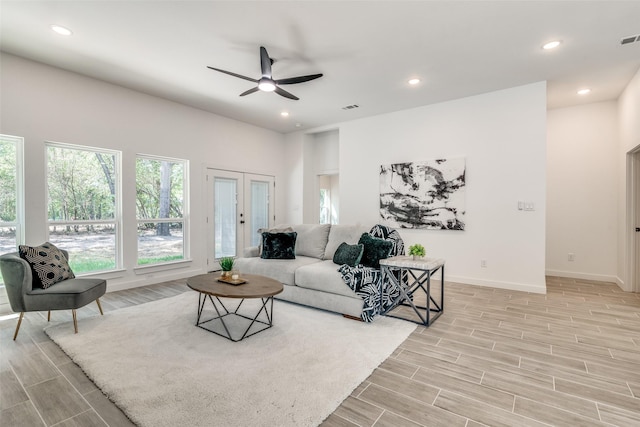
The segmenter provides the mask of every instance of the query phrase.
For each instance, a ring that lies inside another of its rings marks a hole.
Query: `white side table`
[[[388,277],[391,286],[396,286],[399,291],[399,295],[391,306],[382,314],[391,317],[395,317],[421,324],[427,327],[443,313],[444,307],[444,273],[445,259],[427,258],[415,260],[410,256],[397,256],[380,260],[380,265],[382,273],[382,283],[385,283],[385,277]],[[399,305],[409,306],[415,311],[421,321],[410,319],[388,314],[392,310]],[[431,294],[431,278],[439,269],[441,273],[439,300]],[[426,306],[419,306],[414,303],[414,293],[421,291],[426,295]]]

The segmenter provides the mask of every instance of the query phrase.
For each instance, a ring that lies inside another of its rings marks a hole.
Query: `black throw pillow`
[[[261,259],[295,259],[295,245],[297,236],[297,232],[276,232],[278,233],[262,232],[262,248]]]
[[[380,269],[379,261],[382,259],[388,258],[393,247],[393,242],[371,236],[369,233],[363,233],[358,243],[364,245],[364,250],[361,262],[364,266]]]
[[[342,242],[337,249],[335,253],[333,258],[333,262],[340,265],[344,265],[345,264],[354,267],[358,265],[361,261],[364,250],[364,245],[360,244],[350,245],[345,242]]]

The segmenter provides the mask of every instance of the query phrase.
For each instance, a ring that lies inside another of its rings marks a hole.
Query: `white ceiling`
[[[0,1],[0,43],[3,51],[206,110],[214,113],[285,133],[445,101],[544,80],[548,80],[548,108],[616,99],[640,67],[640,42],[621,46],[622,37],[640,34],[640,1],[194,1],[48,1]],[[324,72],[319,80],[283,87],[301,98],[295,102],[273,93],[258,92],[242,98],[237,95],[252,87],[253,83],[207,69],[207,65],[256,78],[260,76],[259,48],[262,44],[276,61],[273,67],[274,79]],[[75,33],[69,37],[58,36],[50,30],[51,23],[66,26]],[[557,50],[543,51],[540,45],[555,38],[563,41]],[[590,86],[592,93],[585,97],[576,96],[577,89]],[[410,77],[420,77],[423,82],[412,88],[406,83]],[[359,104],[358,109],[342,110],[346,105]],[[287,119],[279,115],[284,109],[291,114]]]

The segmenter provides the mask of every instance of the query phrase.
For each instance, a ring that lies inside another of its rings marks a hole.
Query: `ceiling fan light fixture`
[[[542,47],[545,50],[551,50],[556,48],[560,46],[561,42],[562,41],[556,40],[552,40],[554,41],[550,41],[544,44]]]
[[[276,87],[276,86],[273,82],[269,80],[264,79],[259,82],[258,87],[261,91],[270,92],[271,92],[275,91]]]
[[[55,25],[55,24],[50,26],[51,30],[60,35],[67,36],[73,35],[72,31],[65,27],[59,25]]]

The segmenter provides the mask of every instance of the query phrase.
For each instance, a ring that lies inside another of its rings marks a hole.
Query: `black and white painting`
[[[380,215],[382,220],[391,227],[398,228],[456,230],[465,230],[465,158],[460,158],[431,160],[427,161],[381,165],[380,174]]]

